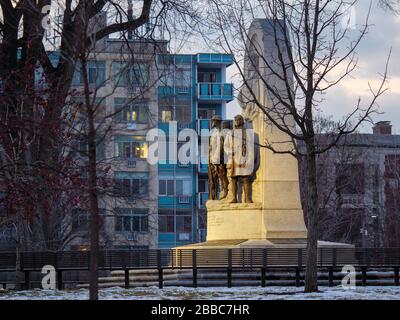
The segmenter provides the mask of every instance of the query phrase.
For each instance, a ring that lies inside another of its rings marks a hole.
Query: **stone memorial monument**
[[[209,171],[209,179],[213,181],[212,185],[217,189],[219,179],[223,195],[219,200],[216,195],[216,189],[212,189],[213,194],[206,203],[207,213],[207,235],[206,242],[177,248],[243,248],[272,247],[306,247],[307,232],[300,199],[299,178],[297,160],[289,154],[274,153],[261,145],[269,143],[279,150],[292,150],[293,146],[290,137],[269,121],[261,108],[245,98],[248,94],[245,87],[241,95],[242,113],[234,118],[234,127],[230,129],[225,128],[221,131],[220,118],[214,118],[214,141],[219,141],[219,145],[211,143],[210,148],[213,153],[211,162],[212,167]],[[267,110],[279,110],[279,102],[275,101],[262,82],[254,76],[254,67],[258,66],[259,70],[256,74],[263,73],[266,80],[277,89],[287,90],[285,85],[274,72],[269,72],[265,65],[267,60],[269,68],[276,66],[277,54],[274,31],[270,19],[255,19],[251,25],[249,32],[250,46],[258,45],[257,55],[262,54],[263,59],[252,58],[250,49],[244,61],[244,72],[249,81],[251,89],[257,96],[257,100],[263,104]],[[218,164],[213,163],[215,153],[221,156],[224,155],[223,170],[218,171]],[[287,114],[284,119],[286,125],[295,128],[294,120]],[[338,246],[342,245],[319,241],[319,246]],[[280,116],[276,114],[276,121],[283,121]]]

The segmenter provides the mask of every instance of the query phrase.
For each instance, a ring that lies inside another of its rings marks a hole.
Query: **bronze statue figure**
[[[220,116],[213,116],[211,120],[211,124],[212,130],[210,140],[209,161],[208,168],[209,190],[209,194],[208,198],[211,200],[217,200],[218,188],[222,194],[219,199],[221,200],[227,197],[228,191],[228,182],[226,165],[224,162],[224,137],[221,131],[221,126],[222,120]]]
[[[234,117],[234,130],[226,137],[224,148],[228,150],[229,156],[227,167],[230,171],[233,198],[230,203],[238,203],[238,186],[239,180],[242,180],[243,190],[244,195],[242,202],[248,203],[252,203],[251,190],[251,186],[256,168],[255,163],[254,137],[245,127],[244,119],[240,114]]]

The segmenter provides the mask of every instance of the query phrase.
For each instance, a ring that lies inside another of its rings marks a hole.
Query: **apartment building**
[[[166,133],[168,141],[173,141],[175,135],[188,128],[195,130],[200,135],[201,130],[210,130],[210,120],[213,115],[219,115],[225,118],[227,103],[233,99],[233,93],[232,84],[227,82],[226,75],[226,68],[233,63],[232,56],[226,54],[200,53],[192,55],[159,55],[158,60],[159,70],[163,75],[160,79],[158,90],[158,128]],[[207,159],[198,159],[197,164],[166,161],[158,164],[158,248],[167,248],[205,240],[206,228],[206,217],[205,202],[208,198]],[[171,121],[176,121],[176,132],[170,132],[171,129],[175,131],[171,125]],[[179,147],[185,142],[177,142]]]
[[[109,129],[104,140],[98,146],[98,160],[110,163],[114,186],[112,192],[108,192],[101,196],[100,205],[102,216],[102,223],[100,236],[101,246],[109,248],[168,248],[180,245],[204,240],[206,221],[205,202],[208,196],[207,167],[207,158],[198,164],[196,160],[188,164],[176,163],[166,160],[154,165],[147,161],[149,144],[146,140],[146,134],[151,129],[157,128],[165,133],[166,141],[173,141],[172,137],[185,129],[192,129],[199,133],[201,129],[210,129],[210,120],[213,115],[225,115],[227,103],[233,99],[233,87],[226,79],[226,68],[232,64],[232,56],[224,54],[169,54],[167,41],[149,41],[134,39],[106,39],[98,43],[94,51],[90,53],[88,65],[89,82],[93,87],[92,91],[101,107],[98,116],[98,122],[104,122]],[[77,208],[72,213],[72,226],[75,236],[68,246],[73,249],[88,249],[88,236],[89,216],[85,210]],[[82,79],[78,66],[72,83],[73,87],[78,89],[82,87]],[[176,128],[176,132],[170,132],[171,123]],[[177,152],[184,143],[178,142]]]

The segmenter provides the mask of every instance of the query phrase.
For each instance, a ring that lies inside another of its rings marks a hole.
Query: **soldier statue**
[[[238,203],[238,186],[239,180],[242,180],[243,190],[244,195],[242,201],[245,203],[252,203],[251,190],[251,185],[258,166],[256,157],[255,142],[253,131],[245,128],[244,118],[240,115],[234,116],[234,128],[229,135],[226,136],[224,148],[228,154],[227,167],[230,172],[232,188],[232,193],[233,197],[230,203]]]
[[[224,137],[221,131],[222,120],[220,116],[214,115],[211,120],[211,126],[212,128],[210,140],[209,159],[208,171],[209,187],[209,200],[217,200],[218,188],[222,193],[219,200],[226,198],[228,191],[228,182],[226,165],[224,162]]]

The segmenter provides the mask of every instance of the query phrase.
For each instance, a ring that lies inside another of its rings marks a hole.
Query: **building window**
[[[87,128],[87,119],[86,104],[83,96],[79,95],[80,96],[75,96],[71,97],[68,103],[72,110],[71,114],[76,114],[79,119],[79,121],[83,128]],[[103,121],[105,116],[107,116],[107,112],[106,99],[105,97],[98,97],[94,99],[91,97],[89,102],[94,111],[95,121]]]
[[[173,209],[159,209],[159,232],[168,233],[172,233],[176,232],[181,233],[192,233],[192,214],[190,210],[177,210],[175,215]],[[176,230],[175,227],[175,218],[176,220]]]
[[[175,181],[173,180],[159,180],[159,195],[170,196],[175,195]]]
[[[208,192],[208,180],[206,179],[199,179],[198,182],[198,191],[201,192]]]
[[[79,231],[90,231],[90,225],[91,217],[87,210],[79,208],[76,208],[72,210],[72,231],[76,232]],[[104,218],[106,215],[106,210],[102,208],[99,208],[99,212],[100,230],[104,230]]]
[[[126,159],[147,159],[148,153],[148,145],[146,141],[144,141],[145,137],[143,136],[119,136],[116,137],[115,150],[115,156],[119,158]]]
[[[133,197],[136,195],[148,195],[148,173],[123,172],[116,172],[115,176],[114,195],[122,197]]]
[[[217,76],[216,77],[216,72],[207,72],[199,71],[198,74],[198,82],[212,83],[216,82]]]
[[[198,119],[211,119],[215,114],[216,116],[216,110],[214,109],[198,109]]]
[[[177,180],[176,183],[176,194],[179,195],[192,195],[192,183],[191,179],[187,179],[183,180]]]
[[[128,86],[134,88],[138,88],[147,86],[149,82],[149,68],[147,64],[143,63],[137,63],[130,65],[125,62],[113,62],[112,65],[115,84],[118,86]]]
[[[159,109],[159,121],[165,123],[169,122],[174,120],[173,111],[173,107],[171,106],[161,106]]]
[[[174,211],[173,209],[159,209],[158,213],[159,215],[159,232],[168,233],[174,233],[175,228]]]
[[[115,208],[116,214],[115,230],[118,232],[148,232],[149,228],[149,222],[148,224],[149,216],[149,209],[129,208]]]
[[[182,106],[176,106],[175,109],[175,120],[179,123],[188,123],[192,121],[191,114],[191,109],[190,105],[186,105]]]
[[[142,124],[147,124],[149,119],[149,110],[148,106],[146,102],[134,103],[133,102],[129,103],[125,98],[114,98],[115,112],[115,118],[114,116],[116,122],[130,122]]]
[[[178,87],[190,87],[191,85],[191,70],[189,69],[177,69],[175,72],[175,86]]]
[[[341,164],[336,166],[336,194],[360,195],[364,194],[365,186],[365,175],[364,164]]]
[[[101,142],[96,143],[96,159],[99,160],[104,160],[105,158],[105,150],[104,141],[99,141]],[[89,148],[88,147],[88,143],[85,141],[80,141],[79,148],[79,152],[81,156],[81,157],[85,158],[88,157]]]
[[[88,61],[87,64],[87,68],[88,78],[89,84],[95,84],[99,85],[104,83],[106,77],[105,72],[105,62],[103,61]],[[83,83],[83,77],[81,73],[81,68],[80,64],[77,64],[76,70],[73,77],[72,84],[75,85],[82,85]]]
[[[187,233],[191,233],[192,231],[192,215],[191,211],[183,210],[177,210],[176,215],[176,226],[177,232]]]
[[[159,195],[163,196],[184,195],[188,195],[188,196],[192,195],[192,181],[190,177],[186,177],[183,179],[179,177],[178,176],[177,180],[170,178],[172,179],[159,179]]]
[[[385,166],[384,177],[387,179],[399,179],[400,175],[400,155],[398,154],[391,154],[389,155],[385,155]]]

